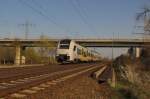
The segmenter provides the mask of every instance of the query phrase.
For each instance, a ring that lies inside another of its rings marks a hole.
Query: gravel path
[[[112,95],[112,90],[106,83],[102,83],[102,84],[97,83],[97,81],[92,79],[89,75],[89,73],[87,74],[85,74],[78,77],[73,78],[62,83],[60,83],[56,85],[50,86],[52,87],[45,89],[47,90],[40,91],[40,92],[26,98],[27,99],[113,99],[110,97],[114,97]]]

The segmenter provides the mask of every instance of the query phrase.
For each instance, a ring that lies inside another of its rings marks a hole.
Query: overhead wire
[[[80,17],[84,24],[86,24],[90,31],[96,33],[97,33],[94,28],[92,24],[90,24],[87,20],[88,17],[84,10],[82,9],[79,1],[77,0],[74,0],[75,1],[76,1],[76,5],[73,1],[73,0],[71,0],[69,0],[71,5],[72,5],[74,9]],[[80,10],[81,8],[82,10],[83,11]],[[77,6],[78,6],[78,7],[77,8]]]
[[[41,9],[41,11],[47,12],[47,11],[41,4],[34,0],[29,0],[32,1],[33,4],[37,6],[37,8]],[[51,20],[57,19],[53,17],[54,16],[48,16],[52,19]],[[55,23],[56,23],[56,22],[55,21]]]
[[[86,12],[88,11],[86,10],[85,12],[85,6],[84,9],[82,5],[82,8],[79,0],[75,0],[77,4],[80,9],[80,10],[85,17],[88,18],[88,16]]]
[[[76,1],[78,6],[80,9],[80,10],[87,21],[88,19],[89,18],[87,12],[86,14],[87,10],[85,6],[81,6],[81,4],[79,0],[74,0]],[[94,31],[96,34],[97,32],[94,27],[89,21],[88,23],[92,31]],[[84,7],[84,8],[83,9],[83,7]]]
[[[54,21],[51,16],[48,16],[44,13],[46,10],[42,7],[43,6],[33,0],[32,1],[37,7],[40,8],[41,10],[38,9],[32,6],[32,5],[24,1],[24,0],[17,0],[24,5],[28,7],[38,14],[40,15],[49,21],[53,24],[59,28],[64,30],[64,32],[68,32],[68,29],[64,28],[63,26]],[[42,11],[42,10],[44,10]],[[43,11],[44,11],[44,12]]]

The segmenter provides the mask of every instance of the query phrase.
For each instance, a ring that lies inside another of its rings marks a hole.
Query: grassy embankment
[[[117,90],[117,95],[118,95],[123,99],[149,99],[150,95],[150,62],[150,48],[144,48],[142,52],[140,58],[136,59],[129,56],[127,56],[123,55],[118,57],[114,62],[115,65],[114,66],[116,73],[117,79],[117,83],[115,88],[114,89],[116,92]]]

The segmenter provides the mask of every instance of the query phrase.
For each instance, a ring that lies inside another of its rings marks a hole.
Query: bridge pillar
[[[25,52],[26,48],[24,45],[22,48],[21,46],[21,64],[25,64],[26,62]]]
[[[16,49],[15,54],[15,65],[20,65],[21,57],[21,46],[16,46],[16,47],[15,51]]]
[[[135,57],[138,58],[140,57],[141,49],[138,47],[136,47],[135,50]]]
[[[128,53],[130,57],[134,58],[135,54],[134,52],[135,52],[133,47],[132,47],[128,49]]]
[[[129,55],[133,58],[139,58],[141,53],[141,48],[137,47],[131,47],[128,51]]]

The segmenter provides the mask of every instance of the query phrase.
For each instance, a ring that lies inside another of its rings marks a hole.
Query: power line
[[[80,6],[82,5],[80,4],[79,0],[75,0],[77,4],[80,9],[80,10],[85,17],[88,18],[86,11],[87,12],[86,10],[85,12],[85,6],[84,8]]]
[[[62,29],[66,32],[68,32],[68,30],[67,29],[63,29],[65,28],[63,27],[54,21],[51,17],[46,15],[43,11],[38,9],[34,7],[30,4],[26,2],[23,0],[18,0],[19,2],[33,10],[33,11],[37,13],[43,17],[48,20],[53,24]],[[38,3],[37,2],[35,3],[36,2],[32,0],[32,2],[34,2],[36,6],[37,6],[41,9],[43,9],[43,7]],[[44,9],[44,11],[45,11],[45,10]]]
[[[78,6],[81,10],[80,10],[85,18],[87,20],[88,20],[88,16],[86,12],[87,12],[87,9],[84,7],[83,9],[83,5],[82,7],[79,0],[74,0],[76,1]],[[95,30],[93,25],[88,22],[87,22],[92,31],[94,31],[96,33],[98,32]],[[85,10],[86,10],[86,11],[85,12]]]
[[[76,2],[76,4],[74,4],[73,0],[69,0],[71,4],[80,17],[84,24],[86,24],[91,32],[95,32],[96,34],[96,32],[92,25],[88,23],[86,17],[87,19],[87,15],[84,13],[83,12],[85,11],[81,10],[83,11],[80,10],[81,8],[79,1],[75,0]],[[76,5],[77,3],[78,7]]]
[[[31,0],[33,4],[34,3],[37,7],[38,8],[42,9],[40,10],[46,12],[48,11],[41,5],[41,4],[34,0]],[[62,25],[55,22],[55,25],[56,23],[58,27],[62,28],[67,32],[69,32],[69,29],[65,28],[64,29],[64,25],[63,27]],[[57,19],[51,16],[47,16],[51,18],[51,20]]]
[[[37,6],[37,8],[40,8],[41,10],[42,11],[47,12],[47,11],[41,4],[34,0],[31,0],[33,4]],[[52,19],[50,20],[54,20],[55,18],[51,16],[48,16]],[[55,23],[56,23],[56,22],[55,21]]]
[[[40,8],[46,12],[46,11],[43,7],[43,6],[39,4],[39,3],[34,0],[30,0],[37,6],[39,7],[37,8]]]

